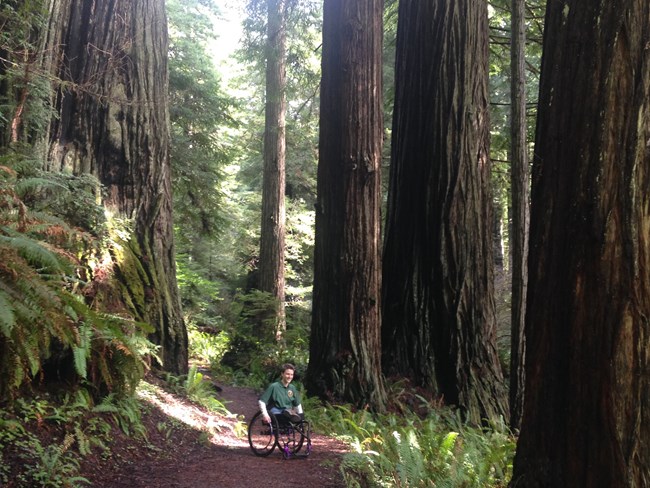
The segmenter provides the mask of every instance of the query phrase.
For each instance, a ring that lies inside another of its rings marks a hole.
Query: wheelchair
[[[282,415],[270,414],[271,419],[270,423],[265,422],[262,412],[258,411],[252,418],[248,427],[248,438],[250,447],[254,454],[261,457],[269,456],[277,446],[285,460],[294,457],[307,457],[311,452],[311,430],[310,423],[303,419],[296,422]],[[304,453],[298,454],[304,446]]]

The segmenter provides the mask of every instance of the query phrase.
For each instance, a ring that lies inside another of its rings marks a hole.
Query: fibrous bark
[[[322,75],[319,156],[316,212],[315,259],[312,325],[307,387],[311,394],[350,402],[360,406],[367,405],[380,411],[385,405],[385,395],[380,367],[380,204],[380,170],[382,139],[381,65],[382,39],[382,2],[378,0],[326,0],[324,6]]]
[[[167,52],[167,28],[164,2],[157,0],[114,0],[102,2],[90,2],[82,0],[50,0],[50,21],[43,64],[59,82],[53,104],[57,114],[50,126],[48,169],[55,171],[65,170],[95,175],[103,186],[102,203],[113,218],[131,220],[131,235],[126,238],[122,250],[114,249],[115,269],[123,285],[123,297],[135,319],[151,324],[156,329],[150,338],[159,345],[162,368],[175,373],[187,372],[187,334],[182,317],[175,272],[170,181]]]
[[[650,3],[642,0],[548,2],[532,186],[529,275],[526,326],[526,398],[514,469],[513,486],[540,487],[577,486],[650,487],[650,376],[649,372],[650,328],[650,49]]]
[[[511,115],[510,122],[511,144],[511,159],[512,231],[511,235],[512,253],[511,345],[510,388],[509,392],[510,404],[510,426],[518,430],[523,410],[524,388],[525,337],[524,332],[525,304],[527,285],[528,229],[529,214],[528,205],[529,174],[526,137],[527,131],[526,112],[525,59],[525,0],[512,0],[511,26]]]
[[[263,187],[259,271],[259,289],[269,293],[276,301],[275,328],[272,332],[276,339],[280,339],[285,328],[285,275],[284,271],[285,259],[285,186],[286,182],[285,167],[286,150],[285,129],[286,97],[286,0],[268,0],[266,91]]]
[[[404,375],[442,395],[447,403],[461,407],[471,421],[508,416],[502,375],[496,349],[496,319],[493,282],[492,226],[488,151],[489,139],[487,83],[487,7],[484,2],[471,0],[460,1],[401,0],[399,10],[396,62],[396,86],[391,163],[383,268],[383,362],[386,373]]]

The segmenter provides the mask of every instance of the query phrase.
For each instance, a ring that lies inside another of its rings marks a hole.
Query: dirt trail
[[[146,423],[150,425],[149,446],[139,449],[127,446],[121,460],[113,466],[97,466],[97,472],[92,486],[114,488],[249,488],[275,486],[296,486],[326,488],[337,488],[346,487],[338,468],[346,446],[317,432],[312,434],[312,452],[309,457],[284,460],[278,449],[266,458],[254,457],[245,437],[238,437],[233,430],[236,420],[212,416],[194,405],[190,405],[170,396],[159,408],[154,408],[147,416]],[[244,415],[246,424],[256,411],[257,395],[252,389],[223,386],[217,397],[233,414]],[[173,403],[180,404],[195,426],[195,429],[179,428],[170,433],[160,426],[167,422],[170,414],[176,407]],[[159,452],[143,452],[152,450],[151,444],[160,445]]]

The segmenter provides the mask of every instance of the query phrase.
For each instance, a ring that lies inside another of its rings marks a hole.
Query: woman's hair
[[[295,367],[293,364],[289,363],[286,363],[281,366],[281,372],[283,372],[283,373],[288,369],[289,369],[295,372]]]

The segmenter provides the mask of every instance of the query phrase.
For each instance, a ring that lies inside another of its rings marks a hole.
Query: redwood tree
[[[650,3],[644,0],[567,0],[548,3],[546,19],[532,186],[529,274],[526,323],[527,350],[524,412],[514,469],[513,486],[540,487],[580,486],[635,487],[650,486],[650,376],[649,371],[650,263],[650,70]]]
[[[377,409],[384,408],[385,396],[380,367],[380,171],[382,139],[381,55],[382,51],[382,0],[325,0],[324,7],[320,130],[316,214],[315,257],[312,323],[307,388],[311,394],[343,400]]]
[[[175,272],[170,181],[167,52],[167,27],[164,2],[159,0],[117,0],[110,2],[89,2],[82,0],[51,0],[49,29],[42,63],[60,83],[52,104],[57,115],[52,121],[49,133],[49,169],[95,174],[104,187],[102,202],[115,219],[131,220],[130,234],[120,246],[113,249],[114,270],[123,284],[121,300],[129,305],[129,312],[138,320],[150,323],[155,329],[151,339],[161,347],[159,355],[164,369],[176,373],[187,372],[187,333],[182,317]]]
[[[274,319],[275,328],[274,333],[276,340],[280,338],[285,327],[284,301],[285,297],[285,276],[284,272],[285,258],[285,168],[286,142],[285,138],[286,86],[286,0],[267,0],[267,10],[268,14],[266,54],[266,91],[262,212],[259,269],[259,288],[275,298],[277,307]]]
[[[387,373],[405,375],[417,384],[438,390],[447,403],[460,406],[472,421],[507,415],[506,399],[496,348],[496,318],[494,297],[488,150],[489,140],[487,84],[488,25],[487,4],[478,0],[446,1],[400,0],[396,60],[396,85],[388,204],[383,267],[383,364]]]
[[[511,207],[512,211],[511,254],[512,291],[511,308],[511,360],[509,389],[510,409],[510,425],[515,429],[519,428],[523,409],[524,393],[524,381],[525,337],[524,333],[525,305],[527,281],[528,229],[529,214],[528,203],[529,195],[527,142],[525,56],[526,35],[525,30],[525,0],[511,0],[511,115],[510,120],[511,152]]]

